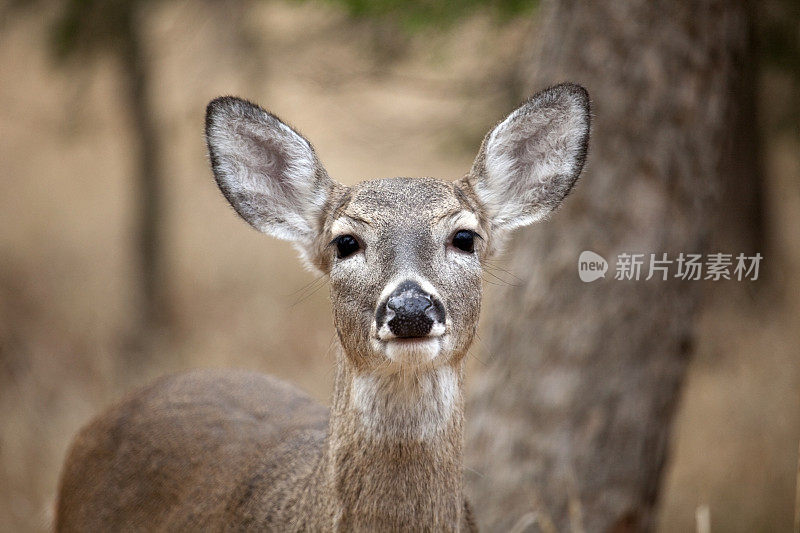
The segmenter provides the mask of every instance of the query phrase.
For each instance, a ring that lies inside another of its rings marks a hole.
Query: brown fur
[[[475,530],[460,494],[461,484],[460,454],[448,453],[460,447],[460,428],[444,437],[448,451],[438,450],[439,442],[386,445],[359,434],[356,423],[346,412],[346,398],[335,398],[345,413],[333,426],[333,438],[328,439],[328,411],[298,390],[269,376],[234,370],[207,370],[166,377],[137,392],[82,430],[71,448],[62,478],[57,513],[57,531],[206,530],[331,530],[338,521],[338,530],[456,529],[452,526],[461,522],[463,531]],[[450,491],[436,491],[445,479]]]

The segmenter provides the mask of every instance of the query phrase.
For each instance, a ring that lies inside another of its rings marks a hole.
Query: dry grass
[[[215,189],[206,165],[202,132],[204,103],[222,93],[236,93],[263,103],[308,134],[332,175],[348,184],[360,178],[403,174],[457,177],[468,169],[479,137],[505,109],[498,94],[488,94],[475,79],[495,70],[513,50],[521,28],[499,31],[484,21],[471,22],[451,38],[427,36],[391,65],[380,64],[364,51],[375,39],[369,29],[346,26],[338,14],[308,5],[289,7],[264,3],[246,14],[247,47],[232,42],[230,31],[215,25],[213,11],[179,2],[153,12],[149,40],[157,77],[156,94],[168,182],[169,273],[177,329],[172,337],[153,340],[152,356],[135,371],[121,361],[137,356],[126,336],[132,291],[130,141],[113,65],[102,58],[94,67],[55,72],[42,48],[44,21],[35,13],[9,24],[0,37],[0,157],[4,179],[0,180],[0,531],[36,531],[48,528],[60,465],[72,434],[95,413],[137,383],[164,372],[203,366],[239,366],[272,373],[293,381],[326,403],[330,391],[333,337],[323,280],[304,289],[315,278],[300,269],[289,246],[257,235],[236,218]],[[790,525],[800,417],[797,322],[799,301],[774,296],[755,301],[716,294],[701,323],[701,346],[680,414],[661,525],[664,531],[692,530],[697,504],[709,504],[715,531],[786,530]],[[797,195],[777,194],[775,226],[784,246],[781,268],[797,270],[799,237],[786,228],[799,228]],[[796,151],[781,149],[771,156],[777,176],[796,171]],[[798,294],[797,278],[787,274],[778,286],[796,285],[783,296]]]

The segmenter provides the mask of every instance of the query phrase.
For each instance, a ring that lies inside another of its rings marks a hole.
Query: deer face
[[[464,356],[477,326],[481,295],[481,258],[485,248],[481,240],[486,231],[480,224],[475,206],[451,183],[430,179],[395,178],[364,182],[347,192],[340,208],[330,216],[325,239],[331,238],[327,268],[330,278],[335,323],[346,352],[359,365],[390,370],[403,365],[425,365],[451,362]]]
[[[367,181],[349,188],[330,180],[307,140],[276,117],[244,100],[226,97],[212,101],[208,108],[206,131],[213,170],[219,187],[240,215],[256,229],[293,242],[307,265],[329,275],[335,326],[349,361],[362,371],[394,371],[456,363],[463,358],[476,331],[480,307],[482,266],[514,228],[540,220],[559,205],[571,188],[582,168],[588,137],[588,98],[582,87],[562,84],[535,95],[487,134],[471,171],[461,180],[449,182],[426,178],[398,178]]]

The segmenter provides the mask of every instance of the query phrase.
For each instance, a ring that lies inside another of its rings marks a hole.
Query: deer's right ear
[[[322,228],[325,207],[337,184],[330,179],[318,160],[310,143],[303,137],[272,114],[247,101],[232,97],[222,97],[209,102],[206,115],[206,134],[211,163],[216,182],[227,199],[241,217],[258,230],[282,239],[292,241],[303,251],[308,251]]]

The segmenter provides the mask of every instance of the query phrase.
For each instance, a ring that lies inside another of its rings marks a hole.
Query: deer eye
[[[460,230],[454,234],[452,241],[453,246],[465,252],[471,253],[474,252],[474,244],[475,232],[468,230]]]
[[[351,235],[341,235],[333,240],[337,248],[337,258],[342,259],[347,258],[359,250],[360,246],[357,240]]]

